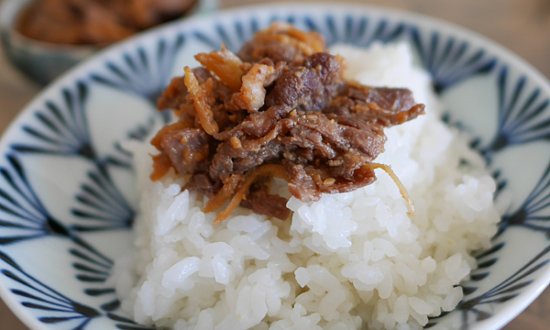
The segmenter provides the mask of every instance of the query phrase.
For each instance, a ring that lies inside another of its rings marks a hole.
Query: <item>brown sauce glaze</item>
[[[159,110],[174,109],[179,116],[178,122],[161,130],[152,142],[160,152],[156,166],[166,172],[170,168],[163,166],[168,158],[177,173],[193,175],[187,187],[202,192],[211,198],[205,212],[215,211],[231,198],[228,208],[217,217],[216,222],[225,219],[238,204],[255,212],[285,219],[289,214],[284,197],[269,194],[269,182],[273,176],[288,181],[290,194],[304,202],[318,201],[323,193],[335,193],[348,192],[373,183],[375,179],[373,161],[384,149],[385,137],[384,129],[413,119],[424,112],[424,105],[416,103],[408,89],[374,88],[347,81],[343,77],[345,62],[342,58],[328,54],[322,38],[316,32],[306,33],[284,23],[275,23],[270,27],[261,31],[239,51],[237,56],[223,47],[221,51],[197,55],[197,60],[205,66],[193,70],[185,68],[186,78],[174,78],[159,101]],[[157,170],[154,174],[155,180],[163,175]]]

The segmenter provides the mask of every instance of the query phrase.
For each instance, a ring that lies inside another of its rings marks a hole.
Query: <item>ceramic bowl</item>
[[[91,45],[73,46],[75,45],[62,45],[43,42],[31,39],[19,33],[14,27],[21,11],[26,5],[35,0],[5,0],[0,9],[0,37],[2,41],[2,46],[7,57],[14,66],[29,78],[40,85],[45,85],[53,80],[79,62],[89,57],[101,49],[100,47]],[[217,0],[200,0],[182,17],[188,17],[192,15],[210,13],[217,8]]]
[[[131,160],[119,147],[119,142],[129,138],[144,139],[158,118],[154,101],[173,76],[182,74],[183,65],[195,66],[194,53],[219,49],[221,42],[234,51],[256,31],[276,20],[289,21],[301,28],[317,30],[324,35],[329,45],[343,43],[365,47],[377,40],[386,43],[403,40],[411,44],[419,62],[432,75],[434,86],[446,109],[444,120],[467,131],[476,138],[471,142],[488,160],[498,185],[498,194],[507,195],[511,202],[490,249],[476,253],[478,265],[470,280],[463,283],[465,297],[453,312],[431,319],[427,327],[435,329],[496,329],[502,327],[530,304],[550,282],[550,146],[550,85],[544,77],[520,58],[490,40],[459,27],[427,17],[409,13],[359,6],[314,5],[263,6],[229,11],[212,16],[176,22],[141,35],[99,54],[62,77],[27,106],[5,134],[0,145],[0,294],[16,315],[32,329],[144,329],[131,321],[120,309],[112,287],[107,280],[114,258],[132,248],[132,225],[137,204]]]

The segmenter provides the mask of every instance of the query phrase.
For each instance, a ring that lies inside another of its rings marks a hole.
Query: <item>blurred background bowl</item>
[[[0,35],[4,52],[11,63],[26,76],[39,85],[46,85],[73,66],[103,48],[95,45],[70,45],[56,44],[35,40],[27,37],[18,32],[16,28],[17,21],[23,9],[35,0],[5,0],[0,8]],[[185,13],[182,17],[188,17],[194,15],[207,14],[212,12],[217,9],[218,4],[217,0],[197,0],[193,7]]]

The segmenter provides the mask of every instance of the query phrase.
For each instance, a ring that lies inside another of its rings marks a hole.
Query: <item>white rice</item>
[[[419,329],[433,316],[452,310],[462,298],[462,288],[454,286],[468,276],[476,261],[469,255],[472,250],[489,247],[500,217],[493,204],[494,181],[485,168],[485,163],[454,130],[443,124],[439,118],[441,106],[431,90],[429,75],[415,66],[407,44],[375,45],[367,50],[338,46],[331,50],[348,58],[349,77],[368,85],[410,88],[417,101],[427,104],[427,114],[403,125],[385,130],[388,137],[384,152],[375,161],[390,165],[409,191],[416,207],[416,216],[411,220],[407,215],[406,205],[394,182],[383,171],[377,171],[378,180],[374,184],[350,193],[324,196],[318,203],[303,203],[291,197],[287,206],[293,211],[292,220],[282,221],[254,214],[249,210],[240,208],[226,221],[213,227],[214,214],[202,213],[206,198],[193,192],[179,190],[185,182],[172,173],[160,182],[151,182],[148,178],[152,166],[149,154],[154,152],[148,144],[128,143],[126,147],[134,153],[139,190],[142,194],[141,210],[135,225],[135,254],[116,261],[112,279],[123,307],[138,323],[176,329],[226,330],[249,329],[366,329]],[[284,185],[279,184],[280,194],[290,197]],[[466,159],[467,166],[459,165]]]

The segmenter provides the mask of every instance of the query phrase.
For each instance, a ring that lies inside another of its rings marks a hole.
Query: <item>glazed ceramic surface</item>
[[[146,329],[133,323],[120,309],[112,287],[107,280],[115,258],[132,247],[132,226],[137,204],[131,157],[120,148],[120,142],[129,138],[142,139],[149,133],[155,122],[164,120],[155,110],[155,100],[173,76],[182,74],[184,65],[195,66],[194,54],[218,49],[223,42],[234,52],[258,30],[277,20],[288,21],[302,28],[316,30],[324,35],[329,45],[342,42],[366,48],[375,41],[389,43],[404,40],[410,44],[419,62],[432,76],[435,89],[445,105],[445,121],[467,131],[473,136],[472,145],[485,156],[498,183],[497,194],[512,200],[491,249],[477,253],[478,267],[463,285],[465,296],[455,311],[430,320],[428,327],[435,329],[496,329],[503,326],[531,303],[550,281],[550,145],[550,86],[547,80],[522,60],[496,44],[461,28],[423,16],[359,6],[286,6],[240,9],[205,18],[196,18],[162,27],[105,51],[72,71],[47,89],[24,110],[3,137],[0,146],[0,292],[9,306],[31,329]]]

